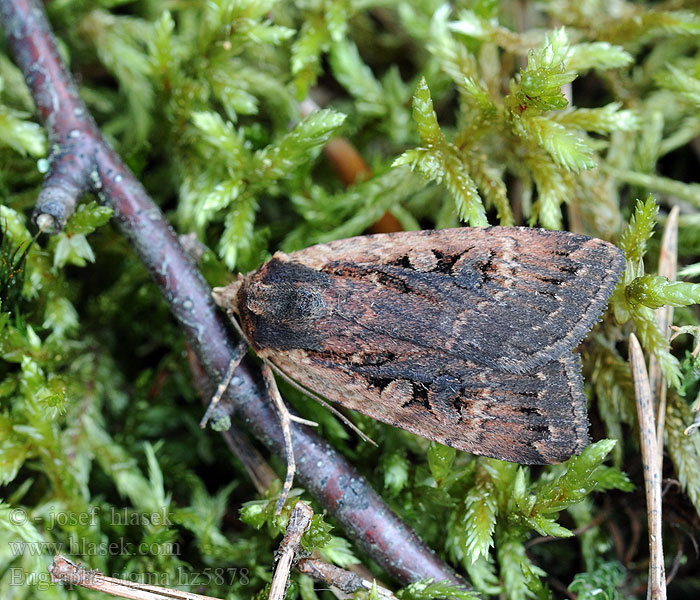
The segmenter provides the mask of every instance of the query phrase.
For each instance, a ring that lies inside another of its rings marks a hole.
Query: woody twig
[[[223,378],[235,345],[229,337],[223,320],[215,310],[208,287],[187,256],[158,208],[119,157],[106,143],[78,94],[76,87],[61,60],[41,4],[35,0],[0,0],[0,20],[9,46],[24,75],[50,139],[50,168],[35,207],[35,220],[43,229],[57,231],[63,226],[83,193],[91,192],[113,209],[115,221],[151,274],[209,377],[216,385]],[[459,584],[465,583],[451,568],[437,558],[389,508],[359,473],[324,441],[307,429],[292,423],[294,452],[298,465],[297,478],[304,486],[344,528],[348,535],[389,574],[403,583],[430,577],[437,581],[447,580]],[[246,358],[237,369],[223,401],[245,423],[247,430],[280,456],[284,456],[284,444],[275,411],[268,399],[252,362]]]
[[[313,558],[300,559],[295,568],[300,572],[308,576],[317,581],[330,586],[332,590],[340,592],[349,596],[358,591],[367,591],[371,590],[373,586],[373,582],[360,576],[353,572],[336,566],[319,559]],[[380,586],[376,587],[379,597],[388,600],[396,600],[394,594],[389,590]]]
[[[298,502],[291,511],[285,535],[276,553],[277,564],[271,585],[268,600],[283,600],[288,586],[290,570],[294,568],[315,580],[329,585],[337,597],[343,598],[352,594],[357,591],[368,591],[372,589],[373,582],[363,578],[355,573],[310,556],[301,547],[301,540],[303,535],[310,526],[313,511],[308,505],[302,502]],[[379,597],[388,600],[396,600],[392,592],[380,586],[375,586]]]
[[[327,584],[338,598],[349,598],[356,590],[371,590],[373,582],[359,575],[372,576],[367,568],[359,564],[353,566],[356,572],[337,567],[318,558],[311,557],[299,559],[296,565],[297,570],[315,580]],[[232,452],[239,458],[259,493],[263,494],[276,478],[275,473],[248,439],[245,434],[232,424],[229,430],[222,433]],[[211,384],[193,354],[189,351],[188,356],[195,386],[204,401],[211,396]],[[394,599],[393,593],[381,586],[376,587],[381,597],[390,600]],[[299,502],[295,507],[300,506]]]
[[[635,335],[630,334],[629,352],[639,423],[647,507],[650,555],[649,574],[647,600],[666,600],[666,584],[662,537],[662,509],[660,465],[659,465],[652,394],[642,349]]]

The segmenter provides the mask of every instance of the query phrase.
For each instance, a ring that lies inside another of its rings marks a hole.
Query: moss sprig
[[[671,4],[558,0],[534,5],[485,1],[451,4],[436,0],[366,2],[264,0],[125,3],[64,0],[45,4],[62,53],[98,126],[182,233],[193,232],[206,247],[208,281],[216,286],[259,264],[273,253],[363,233],[388,211],[407,229],[466,225],[535,225],[573,231],[618,242],[627,255],[627,271],[610,302],[610,312],[581,345],[593,435],[608,437],[565,465],[531,468],[465,455],[358,416],[380,449],[360,444],[320,408],[309,408],[289,389],[283,392],[368,479],[391,507],[445,560],[468,577],[483,598],[546,598],[559,593],[557,580],[583,599],[600,593],[626,600],[643,581],[644,548],[622,566],[606,524],[624,515],[644,521],[635,437],[636,417],[627,360],[621,343],[633,329],[673,386],[667,398],[665,476],[680,481],[665,497],[676,515],[700,511],[698,431],[688,433],[697,403],[697,287],[699,186],[693,180],[694,141],[698,136],[698,15]],[[198,581],[213,597],[264,597],[273,553],[286,523],[272,516],[276,490],[238,511],[256,493],[223,444],[196,427],[202,410],[184,358],[189,351],[151,282],[99,204],[86,197],[60,236],[34,238],[30,213],[49,163],[46,135],[38,125],[32,98],[5,45],[0,48],[0,311],[0,477],[5,489],[0,524],[8,543],[69,544],[72,539],[148,544],[146,553],[90,553],[85,562],[106,572],[155,573],[174,579],[224,567],[227,581]],[[0,548],[0,596],[65,598],[78,592],[38,587],[54,545],[14,555],[7,543]],[[656,223],[679,201],[683,206],[679,235],[679,282],[658,278],[654,268]],[[346,187],[338,181],[320,151],[325,143],[340,134],[352,141],[373,174]],[[369,560],[324,515],[309,546],[340,567]],[[141,518],[164,505],[170,523],[138,527],[110,522],[112,509]],[[674,305],[679,335],[670,346],[654,321],[654,310]],[[401,593],[425,599],[460,595],[445,584],[424,581]],[[699,586],[692,552],[685,552],[673,585]],[[56,515],[83,514],[93,506],[100,510],[94,525],[59,524]],[[313,585],[295,575],[290,595],[315,600]],[[304,119],[300,102],[310,96],[323,108]],[[17,566],[34,578],[22,589],[10,580]],[[26,511],[27,523],[12,522],[12,510]]]

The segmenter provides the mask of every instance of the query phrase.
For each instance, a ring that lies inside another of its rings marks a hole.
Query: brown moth
[[[345,407],[454,448],[518,463],[543,464],[561,461],[581,451],[588,442],[588,426],[579,357],[572,352],[601,313],[625,266],[624,254],[608,242],[566,232],[521,228],[491,227],[409,232],[363,236],[317,245],[287,255],[279,252],[261,267],[214,293],[217,303],[236,314],[241,328],[255,352],[305,387]]]

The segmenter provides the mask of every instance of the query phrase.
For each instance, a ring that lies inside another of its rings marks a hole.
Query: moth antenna
[[[233,377],[236,368],[240,365],[247,348],[247,341],[242,341],[234,348],[232,357],[228,365],[226,373],[224,377],[220,382],[214,395],[210,401],[206,411],[200,422],[200,427],[204,430],[213,413],[228,387]]]
[[[262,368],[262,374],[268,393],[278,412],[282,429],[287,463],[287,470],[281,493],[276,505],[275,515],[279,515],[291,490],[296,469],[292,439],[291,424],[290,414],[282,399],[269,363],[264,362]]]
[[[276,365],[267,359],[262,359],[265,363],[269,364],[272,369],[288,383],[301,392],[320,404],[341,420],[344,424],[357,434],[362,440],[378,447],[378,444],[364,433],[352,422],[335,408],[326,401],[316,394],[297,382]]]

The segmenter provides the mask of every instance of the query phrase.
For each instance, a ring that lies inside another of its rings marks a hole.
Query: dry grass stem
[[[676,280],[677,263],[678,227],[679,209],[675,205],[671,210],[666,221],[662,238],[658,267],[658,275],[663,276],[672,281]],[[654,393],[657,418],[657,432],[656,436],[659,461],[659,470],[662,471],[663,465],[663,447],[665,420],[667,385],[666,381],[662,374],[656,357],[652,355],[649,362],[649,378],[651,389]],[[656,322],[666,339],[670,340],[673,315],[673,306],[667,305],[655,311]]]
[[[282,600],[285,595],[290,572],[299,551],[302,536],[310,525],[313,511],[305,502],[298,502],[291,511],[286,532],[276,554],[278,559],[270,589],[268,600]]]
[[[641,347],[635,335],[630,334],[629,351],[639,423],[647,507],[650,555],[649,575],[647,600],[666,600],[666,586],[662,536],[661,478],[660,473],[651,389]]]
[[[114,596],[134,600],[220,600],[213,597],[188,592],[109,577],[104,575],[98,571],[86,569],[59,554],[55,556],[49,570],[52,582],[62,582],[105,593]]]

